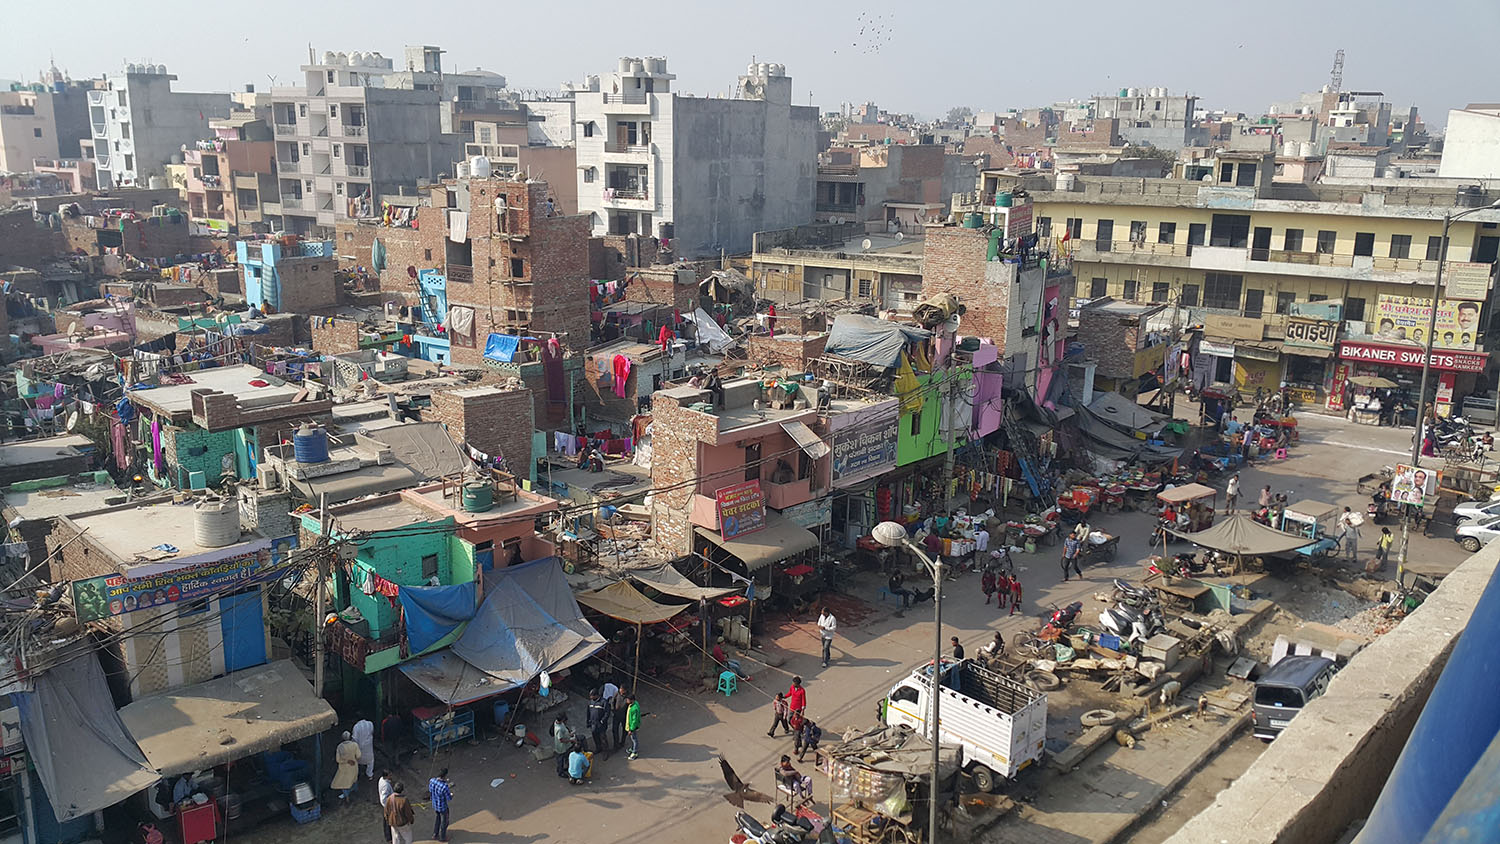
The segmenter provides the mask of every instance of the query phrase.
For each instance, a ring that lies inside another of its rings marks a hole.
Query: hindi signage
[[[722,539],[729,540],[762,529],[765,525],[765,511],[763,494],[759,480],[752,480],[721,489],[715,495]]]
[[[1448,299],[1482,301],[1488,298],[1492,268],[1492,264],[1476,262],[1450,262],[1444,266],[1444,294]]]
[[[1424,344],[1429,340],[1425,335],[1431,323],[1433,332],[1432,345],[1443,348],[1473,350],[1479,328],[1479,302],[1440,300],[1435,323],[1431,320],[1432,312],[1431,299],[1423,296],[1406,296],[1380,295],[1376,309],[1376,335],[1384,339],[1404,340]]]
[[[1252,341],[1257,341],[1263,338],[1264,325],[1263,320],[1215,314],[1206,314],[1203,320],[1204,332],[1216,338]]]
[[[1338,322],[1298,317],[1288,318],[1285,331],[1285,345],[1290,345],[1331,349],[1337,339],[1338,329]]]
[[[74,605],[79,621],[86,623],[145,609],[155,608],[209,597],[236,589],[238,584],[252,580],[261,570],[280,563],[296,544],[295,535],[275,540],[258,549],[221,559],[136,578],[129,578],[122,574],[105,575],[74,581],[72,585]]]
[[[833,452],[832,469],[832,479],[835,486],[839,486],[841,481],[851,483],[888,470],[895,466],[897,455],[898,430],[894,422],[872,427],[858,427],[835,431],[832,435]]]

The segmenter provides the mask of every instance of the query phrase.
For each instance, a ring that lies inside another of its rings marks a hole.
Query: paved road
[[[422,784],[441,766],[452,766],[455,789],[451,835],[454,842],[702,842],[724,842],[732,831],[734,810],[722,800],[716,756],[725,754],[745,780],[763,791],[772,791],[771,768],[791,742],[766,738],[770,696],[796,673],[807,679],[810,715],[826,727],[871,726],[875,701],[915,664],[930,657],[933,635],[928,611],[897,618],[889,607],[876,604],[877,581],[867,578],[850,586],[851,595],[877,605],[863,622],[843,621],[832,667],[820,670],[814,618],[785,623],[762,638],[768,649],[785,654],[785,664],[758,675],[731,698],[646,686],[639,692],[648,714],[642,727],[642,758],[629,762],[620,755],[600,763],[594,782],[577,788],[554,776],[551,761],[537,763],[505,741],[459,749],[400,773],[410,785]],[[1116,563],[1088,569],[1086,580],[1061,583],[1055,547],[1020,557],[1029,614],[1003,618],[983,604],[975,575],[949,584],[944,609],[945,624],[972,648],[985,643],[996,628],[1010,633],[1035,627],[1038,608],[1080,599],[1102,589],[1115,576],[1138,578],[1148,552],[1149,516],[1126,512],[1096,519],[1095,526],[1123,537]],[[1303,441],[1285,461],[1265,461],[1243,472],[1242,485],[1250,499],[1262,484],[1293,491],[1294,496],[1362,508],[1368,500],[1353,489],[1356,477],[1402,459],[1410,432],[1355,426],[1337,418],[1302,416]],[[300,842],[375,840],[378,821],[371,801],[354,809],[332,813],[317,825],[297,828],[292,838]],[[1466,556],[1450,539],[1413,538],[1412,559],[1442,569]],[[290,836],[286,828],[269,828],[239,840],[280,844]],[[418,811],[417,833],[430,829],[430,814]],[[818,776],[819,798],[826,810],[827,780]],[[493,789],[489,783],[500,776],[506,781]],[[581,703],[572,718],[582,724]]]

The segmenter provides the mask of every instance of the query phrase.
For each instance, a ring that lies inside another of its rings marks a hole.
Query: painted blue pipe
[[[1500,640],[1500,569],[1484,590],[1467,625],[1440,676],[1367,821],[1354,844],[1406,844],[1423,841],[1483,755],[1500,734],[1500,656],[1493,644]],[[1491,782],[1488,799],[1494,801],[1498,796]],[[1471,840],[1500,841],[1495,834]],[[1420,622],[1421,612],[1405,623]]]

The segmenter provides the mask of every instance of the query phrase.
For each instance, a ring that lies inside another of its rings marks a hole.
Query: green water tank
[[[462,498],[462,507],[465,512],[476,513],[489,511],[493,504],[493,488],[490,484],[481,482],[470,482],[463,485]]]
[[[1007,191],[998,193],[995,198],[995,205],[998,207],[1011,207],[1013,203],[1013,196],[1011,192]]]
[[[963,222],[963,227],[970,229],[978,229],[982,227],[983,223],[983,216],[978,212],[968,212],[965,216]]]

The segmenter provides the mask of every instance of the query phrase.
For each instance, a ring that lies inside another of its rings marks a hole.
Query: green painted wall
[[[180,486],[187,489],[187,472],[203,471],[207,486],[215,486],[223,472],[223,460],[226,455],[232,456],[231,467],[237,467],[237,439],[235,430],[211,432],[195,428],[182,429],[172,428],[165,431],[175,440],[176,470],[169,478],[175,483],[181,478]]]
[[[942,398],[952,391],[961,390],[972,394],[972,369],[966,366],[916,376],[923,389],[923,406],[917,413],[902,410],[898,426],[897,466],[905,466],[935,455],[943,454],[955,443],[966,441],[966,432],[971,420],[967,418],[956,418],[950,421],[951,428],[946,439],[942,430]],[[913,416],[920,418],[914,433]]]

